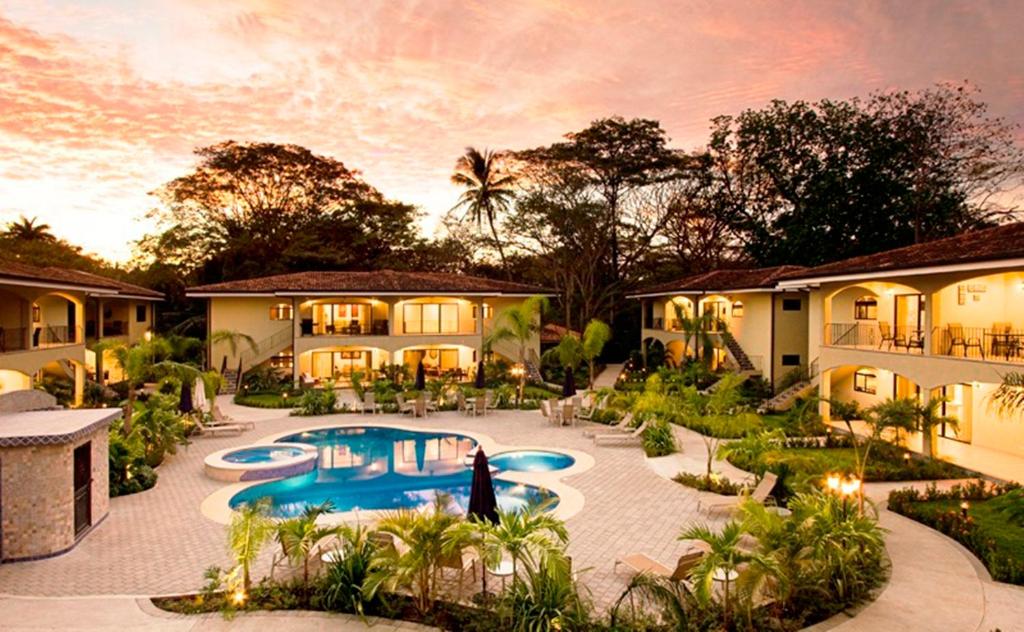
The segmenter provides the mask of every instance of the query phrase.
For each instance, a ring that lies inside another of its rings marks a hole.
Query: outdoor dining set
[[[933,338],[932,352],[941,355],[964,357],[978,357],[986,359],[1024,360],[1024,330],[1015,329],[1011,323],[992,323],[990,328],[963,327],[959,322],[933,328]],[[923,330],[898,327],[894,330],[888,322],[879,322],[879,349],[903,349],[909,352],[916,349],[923,353],[925,348],[925,334]]]

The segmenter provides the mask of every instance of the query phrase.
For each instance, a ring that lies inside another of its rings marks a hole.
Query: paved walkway
[[[624,364],[607,364],[601,373],[595,376],[593,388],[595,390],[602,388],[613,388],[619,376],[624,370]]]

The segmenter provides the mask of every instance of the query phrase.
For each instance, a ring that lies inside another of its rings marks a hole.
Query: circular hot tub
[[[217,480],[233,482],[263,480],[294,476],[308,473],[316,467],[318,456],[317,448],[312,445],[300,443],[268,443],[226,449],[211,454],[204,459],[204,468],[207,476]]]
[[[488,458],[490,465],[502,471],[531,472],[545,472],[561,470],[571,467],[575,462],[575,458],[567,454],[544,450],[516,450],[498,453]]]

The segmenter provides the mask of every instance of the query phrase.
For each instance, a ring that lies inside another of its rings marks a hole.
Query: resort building
[[[866,407],[889,398],[916,397],[924,401],[941,396],[941,413],[958,419],[958,427],[940,426],[933,437],[911,436],[910,447],[927,451],[934,440],[936,452],[969,466],[983,461],[991,472],[1008,455],[1024,456],[1024,420],[1003,418],[991,398],[1005,373],[1024,370],[1024,222],[965,233],[958,236],[788,273],[778,284],[779,289],[809,292],[809,345],[805,354],[820,367],[821,414],[829,418],[828,399],[855,400]]]
[[[802,269],[796,266],[779,266],[767,268],[742,270],[720,270],[688,277],[646,288],[630,297],[642,301],[642,350],[645,358],[652,353],[663,354],[668,365],[679,365],[685,356],[692,357],[700,343],[692,330],[697,323],[714,345],[712,367],[724,366],[752,375],[760,375],[776,386],[789,371],[807,370],[808,362],[808,294],[801,288],[777,288],[779,278]]]
[[[0,263],[0,393],[34,388],[48,374],[69,379],[74,385],[74,403],[81,403],[86,374],[92,373],[100,382],[120,380],[119,368],[107,352],[103,358],[90,349],[99,341],[120,340],[129,343],[139,340],[154,326],[154,303],[163,299],[161,294],[145,288],[80,271],[51,267],[38,267],[12,262]]]
[[[356,371],[370,377],[389,365],[403,365],[413,371],[422,360],[428,375],[454,374],[470,376],[484,354],[484,342],[502,310],[536,294],[550,294],[547,290],[518,283],[455,274],[401,272],[385,270],[373,272],[302,272],[194,287],[187,290],[188,297],[208,299],[208,340],[215,331],[248,335],[255,343],[255,349],[243,342],[219,340],[208,347],[210,365],[223,370],[228,376],[263,364],[291,374],[295,384],[316,385],[329,381],[345,385]],[[511,362],[520,361],[518,343],[504,341],[495,344],[491,352]],[[539,335],[528,343],[527,361],[536,361],[540,346]]]

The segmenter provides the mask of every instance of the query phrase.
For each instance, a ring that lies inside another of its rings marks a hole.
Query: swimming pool
[[[267,463],[277,461],[281,461],[302,455],[304,451],[300,448],[296,447],[280,446],[256,446],[258,447],[244,448],[235,450],[226,454],[222,457],[225,461],[232,463],[250,464],[257,463]]]
[[[495,454],[489,460],[490,464],[502,471],[543,472],[562,470],[572,466],[575,462],[574,458],[566,454],[543,450],[517,450]]]
[[[330,427],[297,433],[279,438],[277,442],[310,444],[318,451],[317,467],[308,473],[248,487],[234,495],[229,502],[231,508],[266,497],[270,499],[272,515],[279,517],[298,516],[306,507],[330,501],[336,512],[405,508],[414,509],[433,503],[439,492],[449,495],[458,510],[464,511],[468,505],[472,471],[464,462],[476,443],[472,438],[448,432],[419,431],[386,427],[366,426],[362,427]],[[557,496],[537,487],[495,479],[494,484],[499,506],[507,510],[522,508],[530,504],[551,499],[551,508],[557,504]]]

